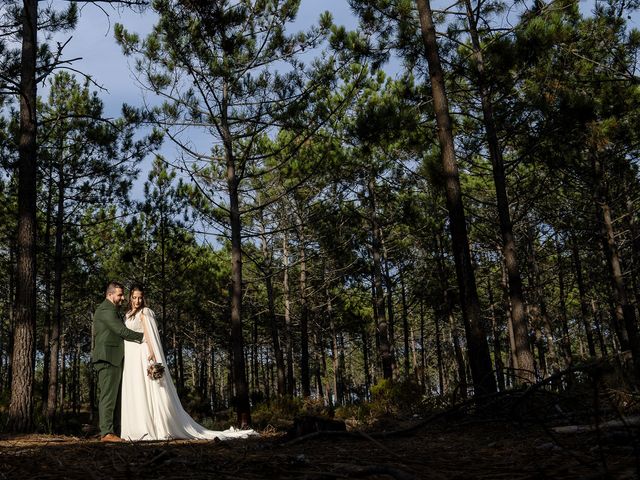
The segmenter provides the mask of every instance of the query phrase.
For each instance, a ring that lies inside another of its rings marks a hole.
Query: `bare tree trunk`
[[[60,411],[62,413],[64,412],[65,402],[67,395],[67,381],[66,358],[67,355],[66,350],[66,340],[65,335],[60,335],[60,379],[59,398],[58,402]]]
[[[14,261],[17,256],[17,245],[13,244],[12,248],[10,248],[9,255],[10,259],[9,263],[11,267],[9,271],[9,287],[7,292],[7,296],[9,308],[9,322],[7,336],[7,377],[6,384],[11,387],[13,374],[13,363],[12,358],[15,324],[15,304],[14,300],[16,296],[16,271],[14,271]]]
[[[179,392],[180,394],[179,385],[178,362],[177,353],[178,349],[176,332],[174,328],[172,335],[172,349],[173,353],[172,372],[173,377]],[[176,317],[179,323],[181,317],[178,315]]]
[[[327,377],[327,366],[326,351],[327,350],[326,345],[322,345],[320,349],[321,357],[321,366],[324,377]],[[333,407],[333,397],[334,393],[332,393],[331,383],[329,379],[327,378],[325,387],[327,402],[327,407]]]
[[[4,361],[8,356],[8,350],[5,344],[7,340],[4,335],[5,327],[4,316],[0,318],[0,392],[4,391],[5,388],[7,375],[6,368],[9,363]],[[8,308],[10,315],[10,305],[12,297],[11,287],[11,280],[9,282],[9,287],[7,292],[8,300],[5,304]],[[10,272],[13,268],[12,261],[9,265]],[[10,253],[10,259],[12,258],[11,247],[9,247]],[[11,274],[9,271],[9,277],[11,278]]]
[[[378,227],[380,234],[380,244],[382,248],[382,262],[381,266],[382,270],[383,286],[384,298],[386,302],[387,313],[388,341],[392,355],[392,377],[398,377],[398,366],[396,360],[396,343],[395,328],[396,324],[395,319],[395,312],[393,296],[394,289],[390,272],[388,254],[381,226],[378,223]],[[376,223],[379,221],[376,218]]]
[[[538,366],[537,370],[540,378],[545,378],[548,376],[544,342],[541,326],[541,320],[539,311],[532,306],[530,306],[530,315],[532,319],[531,323],[534,331],[534,343],[537,349],[538,357]]]
[[[76,342],[74,354],[74,365],[73,369],[74,373],[74,385],[72,401],[74,415],[78,415],[80,410],[80,367],[81,345],[79,339]]]
[[[559,239],[556,238],[556,250],[558,274],[559,300],[560,317],[562,326],[562,342],[561,342],[564,359],[564,367],[566,368],[572,365],[573,361],[572,356],[571,340],[568,323],[568,319],[566,303],[565,282],[564,266],[562,260],[562,252]]]
[[[226,175],[229,200],[229,218],[231,230],[231,335],[233,358],[233,380],[235,388],[237,422],[241,428],[251,425],[251,417],[249,395],[245,366],[242,318],[242,262],[241,219],[239,189],[240,179],[236,170],[236,161],[232,146],[232,138],[227,115],[228,109],[228,85],[224,84],[221,109],[222,114],[221,125],[226,162]]]
[[[403,329],[404,351],[404,373],[406,378],[408,379],[410,374],[409,343],[410,332],[409,330],[408,311],[406,299],[406,293],[403,270],[401,265],[400,270],[401,295],[402,311]]]
[[[269,323],[276,366],[277,388],[277,393],[279,397],[284,397],[286,393],[285,367],[280,338],[275,305],[275,297],[273,285],[273,272],[271,266],[271,259],[268,252],[266,236],[263,228],[261,236],[263,259],[265,263],[264,274],[264,278],[267,294]]]
[[[467,393],[468,385],[466,371],[466,364],[463,352],[460,343],[456,326],[456,322],[453,310],[453,301],[448,298],[447,305],[447,315],[456,362],[458,377],[458,383],[461,399],[467,399],[468,395]]]
[[[251,389],[252,393],[257,393],[260,389],[258,381],[259,376],[258,367],[259,362],[258,359],[258,322],[261,315],[255,315],[253,318],[252,339],[251,346],[251,359],[250,363],[251,367]]]
[[[57,404],[56,403],[58,384],[59,351],[60,347],[60,336],[62,325],[62,312],[61,308],[62,298],[63,242],[65,183],[63,163],[60,160],[58,170],[58,202],[56,216],[56,228],[54,262],[54,316],[51,331],[50,345],[49,378],[47,413],[46,417],[49,424],[52,425],[55,420]]]
[[[484,125],[492,167],[502,241],[502,251],[508,275],[509,298],[511,306],[511,315],[520,372],[524,381],[530,383],[535,382],[535,375],[533,369],[533,357],[529,342],[527,321],[522,289],[522,281],[517,259],[516,245],[509,207],[503,158],[493,114],[493,106],[489,91],[486,85],[484,61],[477,26],[480,6],[474,13],[470,0],[465,0],[469,30],[474,53],[477,76],[477,84],[482,107]]]
[[[275,298],[271,274],[268,274],[265,279],[267,286],[268,304],[272,341],[276,366],[276,373],[277,393],[279,397],[283,397],[287,394],[286,383],[286,376],[285,365],[280,338],[275,307]]]
[[[622,267],[614,232],[607,185],[598,154],[593,154],[592,162],[596,186],[596,203],[599,209],[603,244],[610,273],[610,277],[616,300],[616,315],[618,322],[625,329],[629,347],[634,363],[635,375],[640,378],[640,345],[636,322],[635,309],[629,301],[623,274]],[[621,344],[624,339],[620,338]]]
[[[591,302],[592,313],[594,320],[594,324],[599,342],[602,357],[606,357],[608,355],[607,350],[606,343],[600,326],[601,324],[601,314],[594,299],[592,297]]]
[[[589,318],[587,302],[587,298],[582,271],[582,266],[579,252],[577,242],[575,238],[571,238],[571,243],[572,259],[576,277],[576,281],[580,300],[581,322],[585,331],[590,358],[596,358],[596,351],[593,336],[589,322]]]
[[[450,229],[464,323],[475,394],[484,394],[496,392],[496,387],[485,329],[481,317],[479,301],[469,247],[465,213],[462,198],[458,169],[455,156],[454,143],[443,72],[441,66],[431,8],[429,0],[416,0],[419,14],[422,36],[429,68],[434,110],[438,129],[438,135],[441,151]]]
[[[286,234],[283,237],[283,291],[284,315],[286,339],[287,375],[286,389],[288,397],[293,397],[295,390],[295,384],[293,358],[293,331],[291,318],[290,301],[289,270],[289,255],[288,240]]]
[[[500,391],[504,391],[506,387],[504,375],[504,365],[502,357],[502,351],[500,337],[500,332],[498,328],[498,324],[495,311],[495,306],[492,287],[491,286],[491,280],[487,277],[487,289],[490,305],[490,315],[492,328],[493,344],[494,361],[496,368],[496,373],[498,388]]]
[[[93,421],[95,417],[96,405],[97,379],[93,368],[86,368],[86,376],[88,383],[89,416],[89,420]]]
[[[440,395],[444,395],[444,361],[442,352],[441,337],[441,323],[440,319],[444,311],[444,304],[443,307],[437,310],[434,315],[435,331],[436,353],[438,373],[439,387],[439,391]]]
[[[542,286],[541,276],[535,249],[535,232],[533,227],[530,228],[528,247],[528,257],[531,289],[534,299],[534,304],[530,306],[533,315],[535,332],[539,350],[541,374],[543,378],[549,375],[547,363],[551,362],[551,368],[557,364],[557,356],[554,343],[553,330],[547,313],[545,295]],[[548,352],[548,362],[546,356],[546,352]]]
[[[377,206],[375,194],[375,183],[372,177],[367,184],[369,196],[371,213],[372,241],[373,279],[374,309],[378,334],[379,346],[379,354],[382,365],[383,379],[392,379],[393,373],[393,352],[389,337],[389,327],[385,313],[384,296],[382,282],[381,249],[382,249],[382,233],[377,218]]]
[[[324,389],[322,381],[323,372],[321,366],[322,360],[319,352],[322,347],[322,340],[318,338],[319,333],[316,332],[314,335],[314,358],[315,368],[314,372],[318,398],[322,400],[325,396]]]
[[[424,302],[422,298],[420,300],[420,337],[421,353],[420,357],[421,375],[421,382],[425,392],[428,392],[426,379],[427,379],[426,351],[425,338],[425,321]],[[439,364],[439,375],[440,387],[442,390],[442,373]],[[439,338],[437,341],[439,347]],[[435,317],[437,320],[437,315]]]
[[[301,338],[300,343],[301,347],[300,364],[300,372],[302,396],[306,398],[311,395],[310,384],[309,347],[308,330],[309,314],[308,301],[306,293],[307,288],[306,283],[307,271],[304,241],[304,237],[300,234],[299,264],[300,262],[300,332]]]
[[[369,398],[370,394],[371,384],[370,361],[369,346],[369,337],[367,334],[366,327],[364,324],[362,327],[362,334],[361,332],[363,347],[363,364],[365,384],[365,398]]]
[[[410,338],[411,363],[411,375],[416,384],[420,384],[424,385],[421,381],[421,376],[420,378],[418,368],[417,345],[414,330],[413,328],[409,328]]]
[[[178,392],[184,393],[185,389],[185,373],[183,353],[183,342],[180,337],[177,344],[177,371],[178,369],[177,382]]]
[[[441,339],[442,325],[445,324],[448,318],[449,304],[449,300],[447,292],[449,288],[444,260],[444,248],[440,231],[438,231],[435,237],[437,249],[437,255],[438,277],[440,284],[440,291],[442,295],[440,307],[435,309],[434,321],[435,325],[435,337],[439,379],[440,394],[444,395],[444,362]]]
[[[18,164],[18,236],[15,326],[13,336],[12,371],[11,393],[9,409],[8,427],[11,432],[27,432],[33,428],[33,403],[35,355],[36,301],[36,236],[37,156],[36,137],[37,127],[36,104],[36,67],[38,2],[34,0],[24,0],[23,4],[20,97],[19,155]]]
[[[624,189],[626,212],[625,221],[627,228],[631,234],[630,247],[631,245],[632,262],[631,275],[634,301],[637,312],[640,307],[640,301],[638,297],[640,293],[640,229],[637,222],[635,212],[635,206],[629,190],[629,181],[624,181]]]
[[[263,382],[265,394],[265,399],[268,405],[271,400],[271,394],[273,383],[275,376],[273,369],[273,363],[269,361],[269,351],[267,347],[264,353],[264,357],[261,362],[261,366]]]
[[[215,373],[215,346],[212,340],[209,345],[208,358],[208,381],[209,403],[211,411],[215,412],[218,402],[216,388],[217,390],[217,385]]]
[[[45,310],[43,330],[43,375],[41,387],[42,401],[42,414],[46,419],[47,413],[48,403],[49,381],[50,343],[52,319],[51,284],[51,234],[53,211],[53,194],[54,190],[53,181],[53,170],[54,162],[49,162],[47,175],[48,179],[48,187],[45,220],[46,222],[43,242],[44,272],[43,276],[45,295]],[[0,326],[0,336],[1,334],[1,324]]]
[[[335,404],[340,404],[342,400],[342,392],[340,378],[341,377],[340,364],[338,357],[338,342],[333,313],[331,307],[331,302],[327,306],[327,313],[329,317],[329,321],[331,334],[331,353],[333,376],[333,388],[336,398]]]

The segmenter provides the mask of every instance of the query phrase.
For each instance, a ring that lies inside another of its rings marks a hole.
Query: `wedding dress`
[[[143,332],[142,313],[147,323],[148,340],[155,354],[156,360],[165,366],[164,376],[157,380],[150,379],[147,375],[149,348],[146,343],[125,342],[125,355],[123,373],[121,399],[121,438],[129,440],[207,439],[218,439],[245,438],[251,435],[258,435],[254,430],[237,430],[232,428],[222,431],[214,431],[206,429],[193,420],[182,406],[173,383],[163,352],[153,311],[146,307],[135,315],[126,319],[126,326],[132,330]]]

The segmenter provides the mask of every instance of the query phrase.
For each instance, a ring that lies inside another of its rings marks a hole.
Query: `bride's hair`
[[[129,296],[129,309],[127,312],[127,317],[131,317],[136,315],[140,310],[144,309],[146,305],[144,292],[144,288],[141,285],[135,284],[131,286]],[[142,296],[142,301],[140,305],[137,309],[133,310],[132,301],[132,296],[135,291],[141,292]]]

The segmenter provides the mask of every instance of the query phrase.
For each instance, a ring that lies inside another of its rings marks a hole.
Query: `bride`
[[[121,423],[121,438],[128,440],[208,439],[246,438],[257,433],[252,430],[236,430],[232,428],[224,431],[216,431],[208,430],[194,421],[182,407],[168,369],[164,369],[164,375],[159,379],[154,380],[147,376],[147,367],[152,363],[158,362],[166,367],[166,363],[158,332],[154,312],[145,306],[143,288],[135,285],[130,291],[129,310],[126,315],[126,325],[129,329],[144,333],[145,343],[125,342],[125,355],[122,382]]]

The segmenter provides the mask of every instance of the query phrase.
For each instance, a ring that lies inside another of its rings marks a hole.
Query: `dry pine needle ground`
[[[348,478],[387,479],[542,479],[630,479],[639,478],[637,431],[589,431],[571,434],[556,434],[538,426],[520,426],[512,423],[460,421],[437,421],[404,435],[380,438],[364,435],[319,434],[300,441],[286,441],[281,434],[265,433],[259,438],[222,442],[186,441],[103,444],[95,439],[40,435],[0,437],[0,479],[99,479],[106,478],[179,479],[317,479]]]

